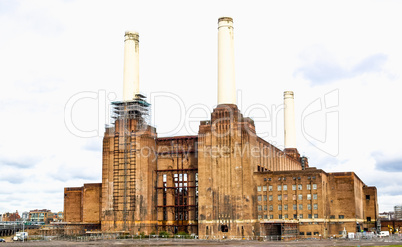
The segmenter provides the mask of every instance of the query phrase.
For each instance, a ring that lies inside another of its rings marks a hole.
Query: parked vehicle
[[[28,232],[17,232],[13,239],[13,241],[22,241],[27,240],[28,236]]]
[[[389,235],[389,231],[381,231],[379,234],[380,237],[388,237]]]
[[[6,242],[5,239],[0,238],[0,242]]]

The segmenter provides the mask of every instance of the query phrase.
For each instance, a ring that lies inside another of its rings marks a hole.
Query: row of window
[[[262,211],[263,207],[265,212],[268,208],[268,206],[267,205],[258,205],[257,207],[258,211]],[[278,210],[288,210],[288,205],[286,204],[284,205],[278,205]],[[307,204],[307,210],[311,210],[312,209],[312,205],[311,204]],[[313,209],[316,210],[318,209],[318,204],[313,204]],[[297,204],[293,204],[293,210],[297,210]],[[303,204],[299,204],[299,210],[303,210]],[[269,205],[269,211],[273,211],[273,205]],[[341,216],[343,217],[343,215],[339,215]],[[339,218],[342,219],[344,219],[343,218]]]
[[[308,180],[312,179],[316,179],[316,176],[308,176],[307,178]],[[286,181],[286,177],[280,178],[282,177],[278,177],[278,181],[282,181],[280,180]],[[293,177],[293,180],[301,180],[301,177]],[[264,178],[264,181],[268,181],[266,180],[270,181],[273,179],[270,178]]]
[[[283,214],[285,215],[279,214],[278,215],[278,219],[288,219],[288,214]],[[318,218],[318,214],[308,214],[307,217],[308,219],[312,219],[314,215],[314,218]],[[298,214],[293,214],[293,218],[295,219],[300,218],[298,219],[303,219],[303,214],[299,214],[299,216],[296,215]],[[268,219],[268,215],[258,215],[258,219]],[[274,215],[269,215],[269,219],[274,219]]]
[[[344,215],[338,215],[339,220],[340,219],[344,219]],[[330,215],[330,219],[335,219],[335,215]]]
[[[313,232],[306,232],[307,237],[308,236],[313,234],[312,233]],[[305,233],[303,232],[299,232],[300,235],[305,235]],[[313,233],[315,235],[319,235],[319,232],[315,232]],[[342,234],[342,233],[343,232],[339,233]]]
[[[271,185],[265,185],[263,186],[257,186],[257,190],[258,192],[263,191],[267,191],[268,188],[268,191],[273,191],[273,186]],[[277,185],[277,191],[287,191],[288,189],[288,185]],[[292,190],[303,190],[303,185],[301,184],[297,184],[299,185],[294,184],[293,186],[292,184]],[[317,184],[307,184],[306,187],[307,190],[312,190],[310,189],[316,190],[317,188]]]
[[[268,198],[270,202],[271,201],[273,200],[273,195],[268,195],[270,196],[264,195],[258,195],[257,198],[258,201],[267,201]],[[314,195],[308,194],[307,193],[306,199],[309,200],[317,200],[318,197],[317,194],[312,194]],[[283,195],[277,195],[278,201],[282,201],[282,199],[284,200],[288,200],[288,195],[287,194]],[[301,200],[303,199],[303,195],[301,194],[298,195],[294,194],[292,196],[293,201],[294,200]]]

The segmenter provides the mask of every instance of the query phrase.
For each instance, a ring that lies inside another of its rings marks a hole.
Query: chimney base
[[[300,155],[297,149],[295,148],[285,148],[284,151],[285,154],[289,156],[298,161],[300,160]]]

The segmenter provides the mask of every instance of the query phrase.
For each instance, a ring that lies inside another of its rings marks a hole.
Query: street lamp
[[[23,232],[22,235],[23,233],[22,239],[23,237],[23,243],[25,239],[24,225],[25,227],[25,220],[22,221],[23,225]]]

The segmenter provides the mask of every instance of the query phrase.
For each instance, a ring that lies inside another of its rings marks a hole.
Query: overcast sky
[[[124,31],[135,30],[140,33],[140,89],[152,104],[152,124],[157,127],[159,136],[197,135],[199,119],[208,119],[217,102],[217,21],[219,17],[229,16],[234,18],[236,82],[238,93],[238,105],[244,115],[254,118],[259,136],[283,149],[283,91],[290,90],[295,92],[297,143],[299,152],[309,158],[309,164],[328,172],[353,171],[368,185],[377,186],[380,211],[391,211],[394,205],[402,203],[402,171],[401,132],[402,120],[398,109],[401,105],[401,68],[402,62],[401,1],[244,1],[240,3],[233,1],[55,1],[16,1],[0,0],[0,208],[0,213],[46,208],[55,211],[63,211],[63,188],[101,181],[102,155],[102,138],[110,100],[122,99]]]

